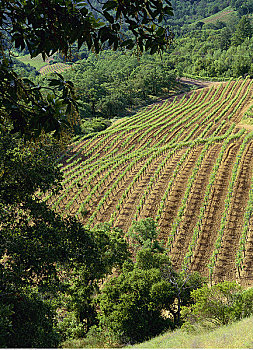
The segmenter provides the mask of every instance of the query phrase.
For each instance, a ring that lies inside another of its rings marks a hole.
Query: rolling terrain
[[[127,232],[133,220],[138,220],[150,217],[154,218],[159,228],[160,238],[165,241],[170,252],[172,263],[177,268],[189,268],[209,277],[212,281],[237,280],[243,285],[253,285],[253,265],[252,261],[253,243],[253,223],[251,217],[253,206],[253,132],[245,125],[240,122],[244,114],[252,104],[253,81],[249,79],[238,79],[209,86],[145,108],[131,117],[119,120],[106,130],[95,135],[91,134],[75,141],[60,161],[60,166],[64,174],[63,190],[57,197],[49,193],[45,199],[50,206],[63,215],[71,214],[79,218],[88,228],[100,222],[109,222]]]
[[[18,59],[20,61],[31,66],[32,66],[37,69],[38,72],[43,75],[53,73],[60,73],[67,69],[68,69],[72,66],[67,64],[59,62],[58,63],[50,64],[50,61],[54,58],[50,57],[47,57],[45,61],[43,60],[42,55],[39,55],[33,58],[30,57],[30,55],[25,55],[23,56],[19,56]]]

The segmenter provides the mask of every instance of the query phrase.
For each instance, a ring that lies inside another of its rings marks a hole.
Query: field
[[[70,65],[63,63],[57,63],[53,64],[49,64],[44,66],[39,69],[39,72],[43,75],[53,73],[60,73],[67,69],[71,67]]]
[[[188,268],[199,271],[213,281],[234,280],[240,281],[242,285],[252,285],[253,281],[253,225],[251,217],[253,209],[253,136],[252,127],[240,122],[252,103],[253,81],[249,79],[238,79],[206,87],[145,108],[131,117],[120,120],[112,126],[96,135],[88,135],[75,141],[60,161],[59,165],[64,173],[63,190],[57,197],[49,193],[45,199],[50,206],[63,215],[71,214],[77,217],[88,227],[107,221],[127,232],[133,220],[138,220],[148,217],[154,218],[159,228],[161,240],[165,241],[170,252],[172,263],[177,268]]]
[[[31,58],[29,54],[23,56],[17,57],[20,61],[26,64],[29,64],[35,68],[43,75],[53,73],[55,72],[60,73],[65,70],[71,67],[70,66],[70,65],[63,63],[59,63],[49,64],[50,60],[52,60],[52,56],[51,58],[49,57],[44,61],[41,54],[33,58]]]
[[[44,61],[41,54],[33,58],[31,58],[30,54],[28,54],[23,56],[17,57],[17,59],[25,64],[29,64],[38,70],[47,65],[50,58],[47,58],[46,61]]]

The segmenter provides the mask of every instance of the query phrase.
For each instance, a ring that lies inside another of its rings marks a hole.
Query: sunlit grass
[[[48,63],[44,61],[41,54],[33,58],[31,58],[29,54],[26,55],[17,57],[18,61],[19,60],[25,64],[29,64],[38,70],[44,66],[48,64]]]
[[[178,330],[173,332],[168,332],[149,341],[133,346],[135,348],[253,348],[253,317],[251,317],[232,324],[227,326],[222,326],[211,331],[199,331],[192,333],[188,333],[182,330]]]
[[[246,117],[242,119],[241,123],[249,125],[253,125],[253,118],[247,117]]]
[[[241,123],[249,125],[253,125],[253,105],[251,106],[250,106],[244,115],[241,121]]]
[[[51,64],[51,65],[46,61],[44,61],[41,54],[31,59],[30,55],[28,54],[26,55],[17,57],[17,59],[25,64],[29,64],[38,70],[42,75],[56,72],[60,73],[69,68],[71,66],[64,63],[59,63]]]

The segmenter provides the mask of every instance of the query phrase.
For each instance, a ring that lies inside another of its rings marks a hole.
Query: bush
[[[85,328],[83,324],[79,321],[77,316],[75,312],[73,311],[69,311],[71,312],[66,312],[66,315],[62,318],[63,319],[58,321],[58,328],[61,335],[61,338],[65,340],[69,340],[83,337],[85,334]]]
[[[164,317],[162,315],[163,304],[169,301],[161,300],[161,296],[165,295],[168,300],[170,297],[170,286],[168,282],[161,283],[161,272],[157,269],[141,270],[136,268],[132,271],[126,273],[122,273],[119,277],[112,278],[105,286],[99,298],[100,314],[100,323],[107,329],[117,336],[124,343],[130,342],[131,343],[140,342],[156,335],[160,333],[171,326],[172,322]]]
[[[86,134],[90,133],[97,132],[104,130],[111,125],[111,123],[108,119],[98,118],[94,118],[90,120],[83,120],[81,123],[79,133],[82,134]],[[78,131],[77,132],[78,134]]]
[[[161,253],[158,249],[142,247],[136,254],[136,262],[126,261],[123,265],[122,273],[106,282],[101,293],[98,297],[100,326],[117,336],[120,341],[124,343],[129,343],[141,342],[157,335],[169,328],[173,328],[181,324],[181,306],[192,304],[192,299],[190,295],[190,291],[201,286],[203,281],[201,277],[197,274],[190,274],[187,276],[177,273],[173,270],[168,256],[165,252]]]
[[[119,348],[121,344],[120,343],[113,333],[106,331],[105,331],[99,327],[95,326],[93,326],[86,335],[85,338],[77,339],[69,339],[62,343],[61,346],[63,348],[115,348]]]
[[[249,288],[249,289],[243,291],[239,294],[235,304],[234,311],[234,316],[236,320],[251,316],[253,313],[253,288]]]
[[[192,292],[191,295],[195,303],[194,305],[183,310],[184,316],[188,323],[193,324],[197,322],[210,321],[216,324],[222,324],[224,325],[249,316],[253,313],[253,288],[244,291],[236,282],[231,282],[225,281],[210,287],[206,285]]]

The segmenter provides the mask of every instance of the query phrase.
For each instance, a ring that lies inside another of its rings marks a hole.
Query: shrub
[[[133,343],[142,341],[158,334],[171,325],[171,321],[162,316],[163,302],[169,301],[161,300],[161,295],[170,298],[170,286],[168,282],[161,283],[161,272],[157,269],[153,269],[145,270],[135,269],[127,273],[123,273],[118,277],[112,278],[103,289],[103,291],[99,298],[100,314],[100,323],[107,329],[119,337],[122,342],[129,342]],[[158,290],[163,292],[158,294]]]
[[[181,324],[181,306],[192,304],[192,299],[190,295],[190,291],[202,285],[202,280],[200,276],[196,274],[186,276],[177,273],[173,270],[168,256],[165,252],[161,253],[151,248],[141,248],[136,255],[136,263],[126,261],[123,266],[123,272],[118,276],[112,278],[105,283],[101,293],[97,298],[100,310],[99,317],[101,327],[117,336],[120,341],[124,343],[129,342],[131,343],[140,342],[157,335],[168,328],[173,328]]]
[[[191,295],[195,302],[193,306],[183,309],[184,317],[192,324],[197,322],[210,321],[216,324],[226,324],[250,316],[253,312],[253,288],[244,291],[236,282],[231,282],[225,281],[210,287],[206,285],[196,290],[192,291]]]

